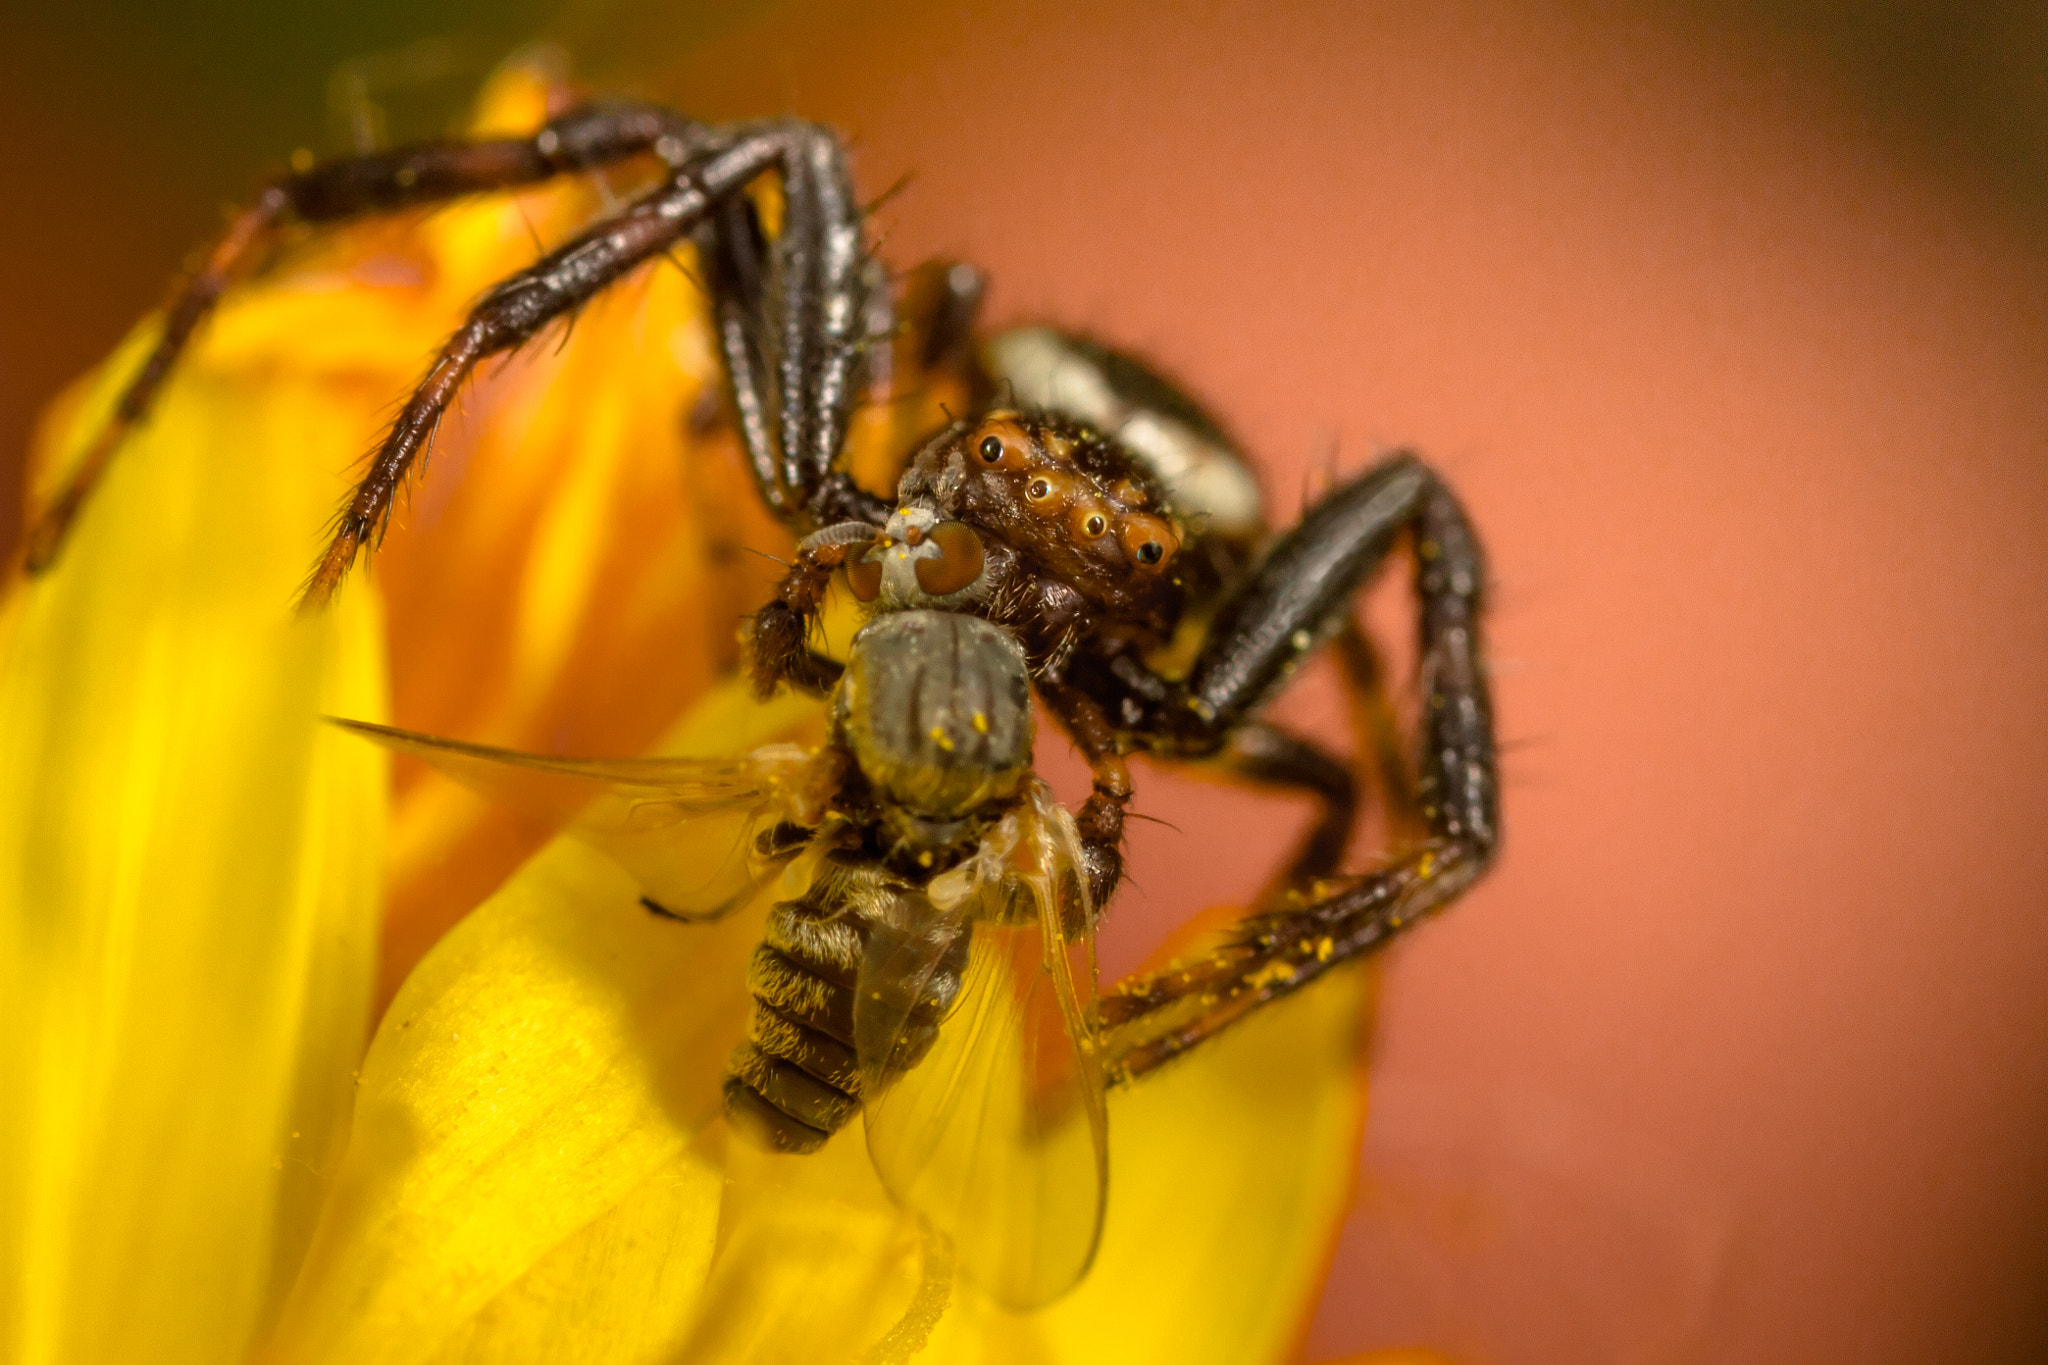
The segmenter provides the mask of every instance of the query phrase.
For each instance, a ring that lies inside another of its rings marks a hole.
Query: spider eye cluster
[[[1098,439],[1085,432],[1039,429],[1024,415],[1005,411],[988,414],[970,436],[967,449],[981,466],[1017,476],[1011,487],[1030,511],[1058,526],[1064,539],[1104,562],[1104,569],[1115,571],[1119,552],[1100,550],[1113,540],[1121,552],[1122,567],[1149,578],[1164,568],[1180,547],[1178,535],[1169,518],[1146,511],[1152,496],[1131,476],[1116,478],[1105,487],[1075,463],[1076,445]]]

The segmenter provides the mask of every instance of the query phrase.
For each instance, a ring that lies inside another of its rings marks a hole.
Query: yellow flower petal
[[[716,1114],[724,1057],[744,1025],[746,959],[762,932],[759,912],[687,930],[646,913],[637,887],[615,863],[572,839],[557,840],[436,946],[393,1001],[363,1066],[351,1145],[307,1266],[268,1357],[283,1361],[423,1361],[475,1347],[488,1360],[629,1361],[673,1343],[701,1285],[719,1198],[717,1173],[688,1151],[693,1134]],[[795,697],[755,706],[736,683],[711,694],[666,747],[682,753],[741,751],[772,739],[818,733],[818,706]]]
[[[1009,1315],[952,1269],[879,1189],[857,1130],[844,1132],[813,1157],[764,1157],[735,1147],[719,1249],[689,1347],[675,1358],[688,1364],[914,1359],[922,1363],[1214,1362],[1229,1365],[1289,1359],[1305,1324],[1347,1205],[1363,1116],[1361,1024],[1371,998],[1369,976],[1344,972],[1251,1018],[1181,1062],[1110,1097],[1110,1198],[1102,1245],[1090,1273],[1075,1291],[1034,1315]]]
[[[243,1353],[294,1269],[346,1112],[349,1069],[366,1027],[384,817],[384,764],[318,723],[323,710],[379,715],[383,698],[381,637],[371,594],[353,590],[324,618],[294,621],[289,605],[352,452],[318,389],[286,380],[253,392],[199,367],[187,375],[116,463],[53,573],[11,591],[0,628],[0,1011],[6,1095],[0,1109],[0,1354],[15,1362],[232,1360]],[[116,355],[87,395],[69,397],[45,429],[44,472],[78,449],[147,342],[146,327]]]
[[[1363,1024],[1371,1005],[1371,977],[1352,969],[1259,1012],[1177,1064],[1112,1096],[1110,1212],[1097,1262],[1077,1292],[1049,1308],[1041,1328],[1049,1359],[1193,1362],[1277,1361],[1288,1357],[1313,1305],[1349,1200],[1364,1119]]]

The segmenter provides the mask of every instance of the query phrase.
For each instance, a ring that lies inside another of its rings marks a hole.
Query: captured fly
[[[725,1110],[734,1128],[776,1151],[811,1152],[858,1115],[884,1187],[951,1240],[965,1270],[1002,1302],[1025,1309],[1055,1298],[1085,1273],[1101,1230],[1106,1180],[1104,1072],[1094,1027],[1093,917],[1074,822],[1032,770],[1030,693],[1024,653],[1012,634],[973,615],[911,607],[879,614],[854,637],[846,670],[832,697],[830,741],[818,749],[774,745],[737,760],[573,760],[526,755],[349,721],[345,728],[428,762],[483,793],[520,801],[520,784],[541,781],[586,790],[593,799],[570,829],[636,874],[652,911],[688,922],[713,921],[768,899],[764,934],[747,967],[752,1013],[723,1080]]]

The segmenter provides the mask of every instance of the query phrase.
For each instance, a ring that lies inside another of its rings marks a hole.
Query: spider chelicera
[[[692,242],[727,370],[729,405],[760,498],[799,538],[797,558],[748,629],[753,682],[763,695],[787,685],[832,698],[834,738],[794,776],[785,755],[750,771],[584,766],[582,776],[688,793],[679,806],[707,811],[746,798],[773,816],[744,833],[756,864],[784,864],[809,845],[819,860],[810,894],[779,906],[756,962],[756,1023],[727,1080],[727,1107],[774,1147],[807,1151],[851,1117],[882,1094],[916,1066],[961,989],[973,925],[1010,926],[1034,897],[1048,944],[1081,940],[1119,887],[1130,753],[1212,765],[1251,783],[1310,793],[1321,813],[1269,897],[1212,951],[1063,1006],[1096,1093],[1149,1072],[1259,1008],[1372,951],[1467,888],[1491,863],[1498,837],[1497,755],[1480,636],[1485,569],[1473,528],[1448,486],[1413,454],[1397,454],[1332,488],[1278,535],[1264,528],[1255,481],[1215,422],[1141,363],[1084,339],[1037,327],[973,341],[982,277],[964,264],[923,267],[899,301],[869,248],[841,142],[824,127],[786,119],[709,126],[648,104],[607,102],[567,112],[528,138],[427,143],[310,166],[271,182],[238,217],[173,303],[157,344],[86,459],[31,532],[29,567],[46,567],[126,430],[142,419],[197,325],[279,224],[328,224],[650,157],[664,172],[654,188],[485,294],[444,348],[380,445],[307,583],[305,604],[317,608],[382,532],[400,488],[456,392],[481,359],[516,348],[643,264]],[[1336,877],[1360,805],[1350,764],[1259,715],[1308,655],[1330,643],[1354,693],[1376,687],[1371,652],[1354,625],[1355,597],[1405,533],[1413,544],[1420,641],[1420,732],[1404,787],[1423,835],[1374,872]],[[842,459],[850,417],[900,325],[922,339],[923,364],[966,369],[977,405],[911,451],[892,499],[856,483]],[[1092,767],[1092,791],[1072,817],[1048,805],[1030,770],[1028,698],[1035,692]],[[845,665],[812,650],[814,626],[835,573],[872,612]],[[1084,1270],[1094,1236],[1084,1229],[1059,1267],[990,1272],[1016,1302],[1041,1302]],[[385,740],[457,766],[551,762],[379,731]],[[780,225],[767,232],[749,186],[765,175],[780,181]],[[694,893],[649,908],[686,918],[715,908]],[[856,1001],[888,992],[894,1009],[880,1024]],[[957,1207],[941,1226],[976,1227]]]

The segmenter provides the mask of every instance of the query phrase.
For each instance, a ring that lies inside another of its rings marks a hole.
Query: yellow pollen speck
[[[1332,937],[1324,936],[1316,942],[1315,949],[1317,960],[1321,962],[1327,962],[1333,954],[1334,944]]]
[[[1252,987],[1262,989],[1272,985],[1291,981],[1295,975],[1295,968],[1283,961],[1274,961],[1247,978],[1246,984]]]
[[[987,734],[990,728],[987,716],[981,710],[973,713],[971,724],[978,733]]]
[[[1434,854],[1424,854],[1418,865],[1418,872],[1420,877],[1426,880],[1433,877],[1435,869]]]
[[[944,727],[938,726],[933,726],[929,733],[930,739],[946,752],[952,752],[955,747]]]
[[[304,174],[312,169],[315,163],[314,155],[310,149],[302,147],[294,150],[289,156],[289,166],[292,171],[299,174]]]
[[[920,866],[926,867],[930,867],[934,861],[932,851],[924,850],[918,856],[918,862]]]

